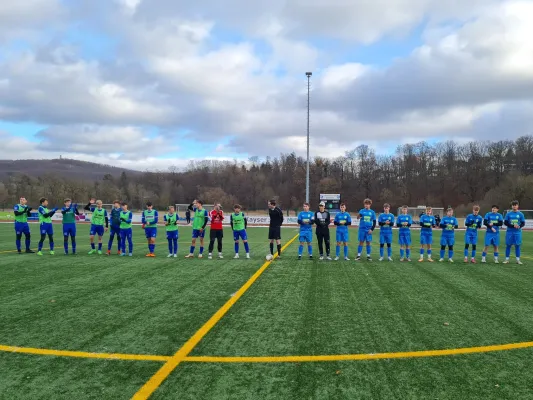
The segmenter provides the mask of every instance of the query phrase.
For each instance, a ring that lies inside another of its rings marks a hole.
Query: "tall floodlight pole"
[[[312,72],[306,72],[307,80],[307,154],[306,177],[306,202],[309,203],[310,201],[310,79],[312,75]]]

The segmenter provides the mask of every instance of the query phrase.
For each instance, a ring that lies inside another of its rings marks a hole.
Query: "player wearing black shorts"
[[[274,253],[274,240],[277,244],[278,258],[282,257],[281,256],[281,227],[283,223],[284,219],[283,213],[281,209],[276,206],[276,200],[270,200],[268,204],[270,221],[269,229],[270,251],[272,256]]]

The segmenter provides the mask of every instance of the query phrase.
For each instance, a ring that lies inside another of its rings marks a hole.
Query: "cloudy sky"
[[[364,142],[382,153],[391,152],[401,142],[513,138],[533,131],[533,1],[467,0],[272,0],[260,3],[243,0],[206,0],[199,2],[180,0],[2,0],[0,10],[0,159],[71,157],[140,169],[165,169],[171,165],[185,165],[189,159],[244,159],[278,155],[283,152],[305,153],[307,83],[305,73],[312,70],[311,109],[311,155],[338,156]]]

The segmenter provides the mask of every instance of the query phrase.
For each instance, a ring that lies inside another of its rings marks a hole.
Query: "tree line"
[[[467,212],[475,202],[486,210],[495,202],[505,209],[511,200],[518,199],[523,209],[533,209],[533,136],[525,136],[512,141],[483,142],[477,141],[461,144],[450,140],[432,145],[426,142],[400,145],[392,155],[377,155],[370,146],[362,145],[336,158],[315,157],[310,164],[311,198],[312,206],[316,207],[321,193],[340,193],[350,210],[359,209],[365,197],[373,199],[375,209],[380,209],[384,203],[391,203],[393,208],[406,204],[410,206],[425,205],[457,208],[458,215]],[[171,204],[188,203],[195,198],[201,199],[206,203],[220,202],[226,209],[239,202],[246,210],[265,210],[267,200],[273,198],[285,209],[298,209],[305,200],[306,160],[291,153],[272,158],[251,157],[247,162],[209,160],[192,162],[183,170],[171,165],[167,171],[136,173],[106,174],[96,180],[74,179],[53,174],[35,176],[19,173],[8,176],[0,185],[0,204],[14,204],[22,194],[35,204],[41,196],[48,198],[52,204],[60,205],[67,196],[80,203],[94,196],[109,204],[116,199],[126,200],[135,208],[141,208],[148,199],[161,209]]]

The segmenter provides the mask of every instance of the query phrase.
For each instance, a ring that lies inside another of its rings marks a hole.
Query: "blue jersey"
[[[458,220],[454,217],[445,216],[441,221],[440,224],[441,229],[442,227],[442,235],[448,237],[453,237],[455,232],[454,232],[458,227]]]
[[[314,213],[310,211],[303,211],[299,213],[298,218],[298,223],[300,226],[300,231],[312,231],[312,226],[314,222]]]
[[[492,228],[494,228],[496,232],[494,233],[498,233],[500,228],[503,224],[503,216],[499,213],[494,213],[490,212],[485,215],[484,220],[484,224],[487,228],[488,232],[492,233]]]
[[[521,228],[525,226],[525,218],[523,213],[519,211],[511,211],[506,214],[504,221],[505,226],[507,226],[508,233],[509,232],[520,232]],[[515,225],[519,227],[517,229]]]
[[[121,208],[112,208],[110,214],[110,218],[111,226],[116,228],[120,227],[120,214],[122,210]]]
[[[376,215],[374,211],[372,210],[363,209],[359,211],[360,219],[360,223],[359,225],[360,229],[366,230],[370,230],[375,228],[376,222]]]
[[[334,223],[337,227],[337,231],[346,231],[348,230],[348,226],[352,224],[352,220],[350,214],[346,212],[340,212],[342,213],[337,213],[334,220]]]
[[[436,221],[434,216],[425,214],[420,217],[421,233],[432,233],[432,228],[436,226]]]
[[[477,215],[471,214],[466,217],[465,222],[465,226],[467,229],[467,233],[477,233],[478,230],[482,228],[483,218],[479,215]]]
[[[390,233],[392,232],[392,228],[394,224],[395,218],[393,214],[389,213],[388,214],[382,213],[384,214],[380,214],[378,219],[378,223],[380,226],[380,231],[384,233]],[[390,222],[387,226],[386,222]]]
[[[410,232],[410,228],[413,222],[412,216],[410,215],[405,215],[401,214],[403,215],[398,216],[396,222],[396,224],[399,228],[399,233],[401,234],[405,234]]]

